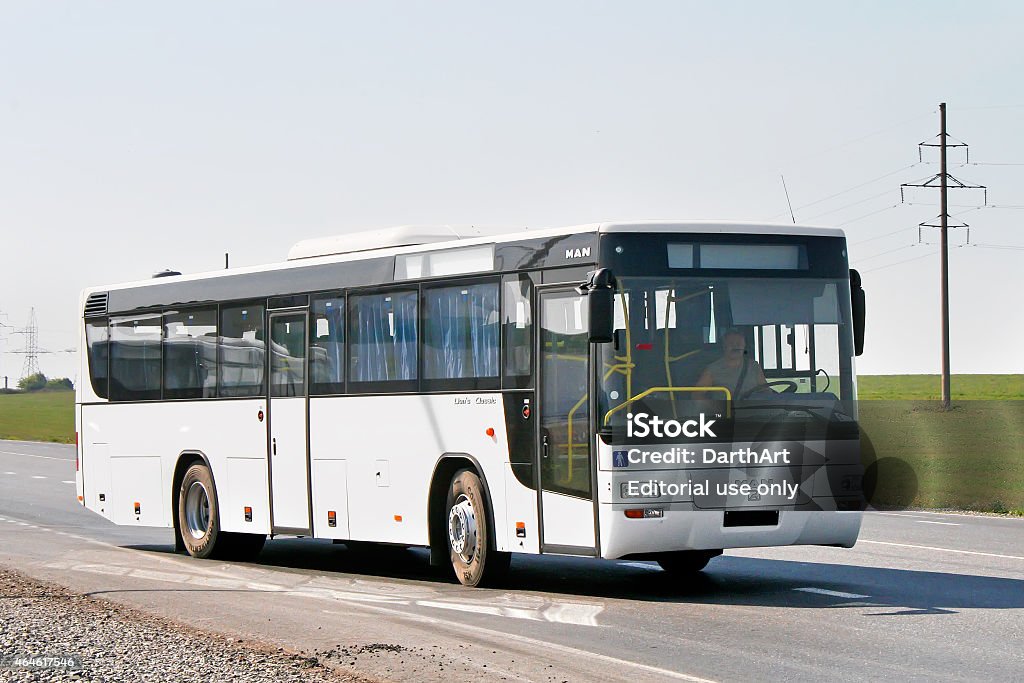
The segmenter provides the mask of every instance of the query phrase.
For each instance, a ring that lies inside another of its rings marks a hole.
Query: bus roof
[[[625,233],[629,232],[776,235],[844,237],[842,229],[808,225],[702,220],[644,220],[594,223],[562,227],[531,229],[527,228],[511,231],[445,226],[405,226],[356,232],[338,236],[300,241],[291,248],[287,260],[273,263],[142,280],[85,288],[83,296],[95,291],[107,291],[163,285],[170,281],[183,282],[304,267],[308,265],[358,261],[384,256],[446,249],[456,246],[470,246],[476,244],[499,244],[527,239],[539,239],[583,233]]]

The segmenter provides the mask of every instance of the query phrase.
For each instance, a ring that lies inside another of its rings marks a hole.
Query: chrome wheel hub
[[[477,542],[477,517],[471,502],[466,495],[462,493],[456,501],[449,514],[448,527],[448,534],[452,550],[467,564],[471,563],[475,555]]]
[[[186,494],[185,503],[185,514],[187,531],[196,540],[202,539],[206,534],[209,528],[210,518],[210,509],[208,493],[204,485],[197,481],[191,484]]]

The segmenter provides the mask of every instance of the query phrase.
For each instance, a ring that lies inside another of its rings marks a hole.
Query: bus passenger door
[[[587,324],[587,300],[573,289],[561,288],[538,291],[540,315],[538,390],[539,405],[538,482],[541,525],[541,551],[547,553],[595,555],[596,549],[594,494],[592,482],[590,404],[588,389],[590,372],[590,359]]]
[[[271,511],[272,529],[275,533],[297,534],[310,532],[307,427],[307,383],[306,379],[307,317],[306,312],[270,313],[270,374],[269,391]]]

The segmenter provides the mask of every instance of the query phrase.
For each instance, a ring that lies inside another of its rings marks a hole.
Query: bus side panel
[[[313,398],[310,403],[310,449],[313,472],[325,471],[323,463],[333,460],[346,460],[348,520],[350,539],[417,545],[429,545],[427,513],[430,480],[438,460],[446,453],[467,453],[480,464],[492,498],[497,548],[510,550],[504,479],[508,453],[501,394],[463,394],[435,395],[355,396]],[[314,498],[314,509],[318,514],[327,509]],[[316,529],[322,529],[325,520],[315,519]],[[328,489],[320,482],[313,485],[317,491]]]
[[[499,547],[499,550],[536,554],[540,553],[537,496],[536,489],[525,486],[517,478],[510,463],[505,465],[506,525],[509,527],[507,531],[510,547],[506,548]]]
[[[180,455],[187,451],[201,453],[210,464],[221,510],[221,528],[227,531],[269,533],[269,497],[266,472],[266,421],[258,418],[267,409],[264,399],[219,401],[175,401],[159,403],[109,403],[82,406],[84,475],[87,507],[119,523],[171,527],[175,513],[173,485],[174,470]],[[245,522],[243,506],[252,507],[252,522]],[[140,514],[135,514],[136,503],[140,503]]]
[[[80,407],[81,421],[79,436],[79,448],[81,458],[79,475],[82,481],[83,504],[90,510],[111,520],[112,509],[109,505],[111,489],[109,446],[106,433],[103,429],[103,415],[106,405],[85,405]]]
[[[82,470],[82,450],[80,436],[82,428],[82,406],[76,402],[75,409],[75,433],[76,437],[75,444],[76,454],[75,483],[76,495],[77,501],[84,505],[84,482]]]

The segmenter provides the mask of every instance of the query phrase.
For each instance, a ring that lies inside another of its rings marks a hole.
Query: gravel
[[[173,681],[320,682],[372,683],[371,679],[336,670],[317,656],[305,656],[268,645],[195,629],[118,604],[78,594],[59,586],[31,579],[17,572],[0,568],[0,681],[22,682],[65,681]],[[46,668],[25,661],[13,662],[15,657],[54,657]]]

